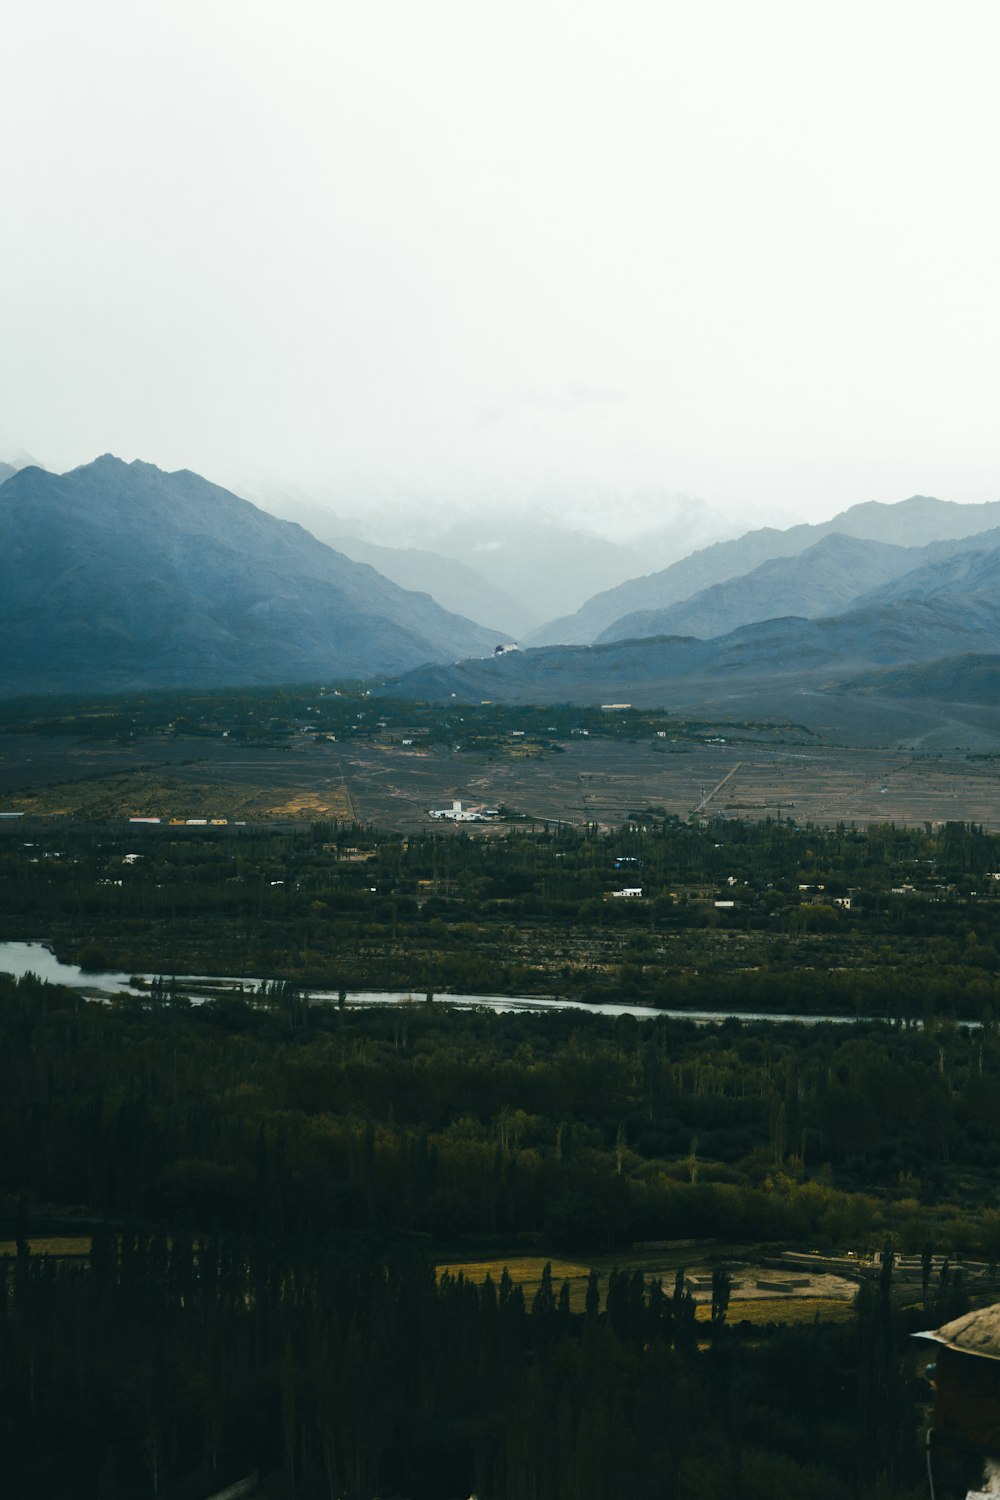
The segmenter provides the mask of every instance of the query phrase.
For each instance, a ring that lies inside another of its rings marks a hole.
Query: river
[[[628,1016],[643,1020],[665,1017],[710,1024],[733,1018],[749,1021],[852,1024],[854,1016],[668,1009],[615,1003],[595,1003],[538,996],[449,993],[434,994],[434,1002],[461,1009],[484,1008],[498,1012],[576,1010],[613,1017]],[[20,977],[30,972],[45,981],[80,990],[88,996],[105,997],[123,991],[140,993],[131,981],[136,977],[149,984],[158,974],[131,975],[112,971],[82,971],[78,966],[61,962],[43,941],[17,941],[0,944],[0,971]],[[188,975],[175,977],[178,987],[212,993],[252,993],[267,981],[254,977]],[[425,992],[410,990],[345,990],[348,1006],[390,1005],[425,1001]],[[339,990],[310,989],[311,1000],[337,1002]],[[881,1019],[874,1017],[859,1017],[864,1022]],[[979,1022],[960,1023],[975,1027]]]

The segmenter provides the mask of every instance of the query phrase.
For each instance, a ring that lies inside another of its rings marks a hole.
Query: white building
[[[429,809],[429,816],[438,820],[446,820],[458,822],[486,822],[499,817],[499,809],[491,808],[486,809],[482,808],[470,809],[464,807],[462,801],[457,799],[452,801],[451,808]]]

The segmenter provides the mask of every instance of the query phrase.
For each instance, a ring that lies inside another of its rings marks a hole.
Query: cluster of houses
[[[132,816],[127,820],[131,824],[154,825],[166,824],[175,827],[185,826],[214,827],[239,826],[246,826],[246,820],[232,820],[228,818],[198,818],[143,816]]]

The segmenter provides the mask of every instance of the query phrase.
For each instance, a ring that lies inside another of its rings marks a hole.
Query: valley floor
[[[443,745],[409,748],[388,739],[348,744],[302,736],[284,744],[252,747],[220,737],[185,740],[150,735],[125,744],[40,735],[0,735],[0,812],[99,819],[146,816],[276,822],[339,818],[407,832],[429,827],[428,808],[448,805],[453,799],[504,807],[521,819],[618,828],[630,813],[650,808],[685,819],[695,813],[746,820],[782,816],[823,825],[971,821],[1000,828],[1000,755],[871,750],[801,744],[764,744],[718,737],[718,742],[575,738],[544,747],[499,745],[494,752],[454,750]]]

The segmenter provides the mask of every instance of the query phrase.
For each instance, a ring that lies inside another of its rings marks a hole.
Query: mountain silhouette
[[[330,677],[359,678],[492,651],[497,634],[444,610],[426,595],[403,590],[366,565],[348,560],[293,523],[281,521],[190,471],[166,473],[152,465],[105,456],[59,477],[34,467],[20,470],[0,486],[0,691],[7,693],[262,683]]]

